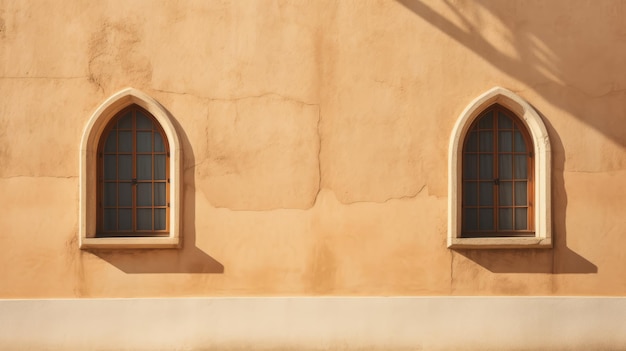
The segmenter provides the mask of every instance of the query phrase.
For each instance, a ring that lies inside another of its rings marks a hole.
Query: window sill
[[[526,237],[483,237],[479,238],[448,238],[448,249],[513,249],[526,248],[530,249],[535,248],[542,248],[546,249],[552,247],[552,242],[550,238]]]
[[[82,249],[176,249],[182,247],[179,238],[167,237],[108,237],[106,238],[81,238],[80,247]]]

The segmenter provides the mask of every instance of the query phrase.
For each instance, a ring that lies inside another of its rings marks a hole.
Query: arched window
[[[142,248],[177,248],[181,246],[182,177],[181,172],[182,153],[178,135],[168,112],[155,100],[143,93],[130,87],[113,95],[98,107],[87,123],[81,142],[80,167],[80,209],[79,240],[81,249]]]
[[[169,227],[168,214],[169,210],[168,201],[169,188],[168,177],[169,160],[167,139],[156,119],[146,111],[136,105],[131,105],[120,112],[110,121],[104,132],[99,144],[98,153],[98,192],[97,237],[131,236],[167,236]]]
[[[531,106],[517,95],[505,89],[496,87],[475,99],[462,113],[453,129],[449,152],[449,185],[448,248],[500,248],[551,247],[550,144],[548,134],[541,118]]]
[[[513,113],[499,105],[493,105],[474,121],[464,141],[462,166],[462,237],[521,236],[534,236],[533,207],[532,197],[534,186],[533,177],[532,142],[525,127]]]

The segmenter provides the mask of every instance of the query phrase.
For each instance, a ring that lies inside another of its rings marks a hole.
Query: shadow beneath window
[[[566,212],[568,201],[564,177],[565,151],[561,140],[555,129],[547,118],[534,106],[532,106],[538,113],[544,122],[549,134],[552,150],[552,199],[553,249],[551,250],[553,255],[553,269],[552,273],[556,274],[579,273],[597,273],[598,269],[596,265],[586,259],[579,254],[567,247],[567,235]]]
[[[181,233],[184,246],[180,249],[153,249],[109,250],[94,250],[88,251],[104,260],[126,273],[215,273],[219,274],[224,273],[224,266],[212,257],[196,247],[195,214],[195,173],[194,168],[185,165],[195,165],[195,158],[192,147],[186,134],[179,124],[168,111],[169,117],[177,131],[183,152],[183,180],[183,208]]]
[[[590,274],[597,273],[597,266],[575,252],[568,248],[555,244],[553,249],[531,249],[473,250],[455,250],[455,252],[476,263],[493,273],[536,273],[559,274]]]
[[[464,249],[454,250],[454,254],[459,254],[471,260],[494,273],[539,273],[562,274],[593,274],[598,272],[597,266],[580,255],[567,247],[566,209],[568,200],[563,176],[565,157],[564,148],[560,138],[548,120],[533,106],[541,117],[548,131],[552,150],[552,231],[553,249],[510,249],[468,250]]]

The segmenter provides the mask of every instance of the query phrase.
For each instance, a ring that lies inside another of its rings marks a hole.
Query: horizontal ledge
[[[484,237],[479,238],[448,238],[448,249],[496,249],[543,248],[545,249],[552,248],[552,242],[550,238],[527,237],[494,237],[490,238]]]
[[[81,238],[80,245],[80,249],[165,249],[180,248],[181,244],[179,238],[171,237],[109,237],[107,238]]]
[[[470,350],[626,350],[626,325],[623,321],[626,310],[626,297],[442,297],[277,297],[100,299],[0,300],[0,349],[5,350],[303,350]]]

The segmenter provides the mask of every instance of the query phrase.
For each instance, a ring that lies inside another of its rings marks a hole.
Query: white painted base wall
[[[253,298],[82,299],[52,300],[0,300],[0,350],[538,350],[626,350],[626,298],[590,297],[280,297],[272,298]]]

